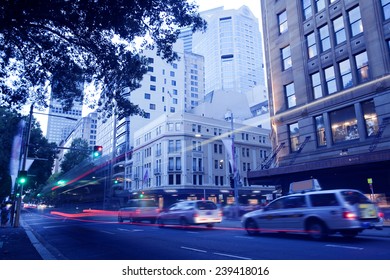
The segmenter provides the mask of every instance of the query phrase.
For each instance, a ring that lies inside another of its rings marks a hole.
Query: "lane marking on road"
[[[348,246],[338,245],[328,244],[324,246],[329,247],[338,248],[347,249],[358,250],[362,250],[365,248],[359,247]]]
[[[253,237],[247,236],[234,236],[235,238],[248,239],[255,239]]]
[[[224,256],[232,258],[240,259],[245,260],[252,260],[251,258],[243,257],[229,254],[219,253],[212,253],[216,255]]]
[[[46,229],[57,228],[66,227],[70,227],[67,225],[57,225],[53,226],[45,226],[42,228]]]
[[[134,232],[142,232],[145,230],[141,229],[130,229],[116,228],[121,231]]]
[[[199,232],[190,231],[186,231],[186,233],[193,234],[199,234]]]
[[[107,231],[100,230],[99,232],[105,233],[113,235],[115,235],[115,233]]]
[[[181,250],[182,249],[193,251],[205,253],[207,253],[207,251],[199,249],[189,247],[181,246]]]

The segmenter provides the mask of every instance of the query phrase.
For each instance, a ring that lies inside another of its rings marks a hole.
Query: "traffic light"
[[[144,192],[141,192],[139,196],[139,198],[143,198],[144,196]]]
[[[23,185],[27,183],[27,171],[19,171],[18,178],[18,183],[21,185]]]
[[[102,146],[94,146],[93,153],[93,158],[97,158],[101,156],[102,156],[103,148]]]

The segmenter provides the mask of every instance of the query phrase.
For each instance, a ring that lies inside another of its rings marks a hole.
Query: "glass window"
[[[367,81],[369,78],[369,72],[368,74],[369,69],[368,62],[367,54],[366,51],[355,56],[355,60],[357,69],[358,79],[359,83]]]
[[[290,84],[284,86],[285,96],[286,96],[287,104],[288,108],[291,108],[296,106],[296,98],[295,94],[294,83],[290,83]]]
[[[314,194],[309,196],[310,198],[311,203],[313,207],[335,206],[336,206],[340,205],[339,204],[335,194],[334,193],[330,193],[328,194]]]
[[[174,170],[174,158],[173,157],[169,157],[168,165],[168,169],[171,171]]]
[[[343,89],[345,89],[353,86],[352,75],[351,71],[351,67],[349,59],[347,59],[339,63],[339,67],[342,80],[342,85]]]
[[[315,117],[315,124],[317,140],[317,145],[320,146],[326,146],[326,139],[325,128],[324,119],[322,115]]]
[[[290,148],[292,152],[297,151],[299,147],[299,128],[298,123],[294,123],[289,125],[289,132],[290,144]]]
[[[320,40],[321,42],[321,51],[323,52],[331,48],[330,38],[329,33],[328,25],[326,25],[322,27],[319,29]]]
[[[278,14],[279,33],[281,34],[282,33],[286,32],[288,29],[287,19],[287,15],[286,11],[281,12],[283,13]]]
[[[316,7],[316,11],[318,12],[324,9],[325,7],[325,0],[315,0]]]
[[[367,136],[375,136],[378,131],[378,123],[377,114],[375,109],[375,105],[373,100],[368,100],[370,101],[363,102],[362,105],[362,110],[364,115],[364,119],[365,123]]]
[[[176,170],[181,170],[181,158],[180,157],[176,157]]]
[[[291,68],[292,64],[291,57],[291,52],[289,44],[287,47],[281,49],[281,52],[283,64],[283,70],[285,70]]]
[[[336,82],[334,68],[333,66],[326,68],[324,72],[325,73],[325,77],[328,94],[331,94],[337,91],[337,87]]]
[[[383,10],[384,16],[384,20],[386,20],[390,18],[390,0],[381,0],[381,2]]]
[[[348,12],[349,17],[349,21],[351,30],[351,35],[354,36],[355,36],[363,32],[363,26],[361,20],[361,18],[360,7],[358,6]]]
[[[173,153],[174,151],[174,141],[173,140],[169,140],[168,145],[168,153]]]
[[[308,55],[309,59],[317,55],[317,50],[315,36],[314,32],[311,33],[306,36],[306,38],[308,51]]]
[[[312,13],[311,0],[302,0],[303,13],[304,19],[305,20],[312,16]]]
[[[320,74],[319,72],[318,72],[311,75],[312,86],[314,98],[315,99],[321,98],[323,96],[321,83]]]
[[[359,135],[358,131],[357,122],[354,106],[351,106],[344,108],[330,113],[330,119],[332,134],[333,142],[336,143],[353,140],[355,139],[359,139]]]
[[[343,16],[341,16],[333,20],[333,26],[336,40],[336,44],[339,44],[345,41],[346,41],[345,27],[344,26]]]

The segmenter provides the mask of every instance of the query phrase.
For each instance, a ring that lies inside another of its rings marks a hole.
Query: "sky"
[[[260,0],[188,0],[195,2],[199,7],[199,11],[203,11],[219,7],[224,7],[224,9],[238,9],[244,5],[248,6],[254,15],[254,16],[258,18],[260,23],[261,16],[260,7]],[[43,131],[43,135],[46,135],[47,125],[47,116],[39,115],[38,114],[34,116],[40,122],[42,131]]]

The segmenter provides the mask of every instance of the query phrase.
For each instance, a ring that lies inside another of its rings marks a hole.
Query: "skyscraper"
[[[262,48],[261,35],[258,20],[252,13],[248,7],[244,6],[237,10],[226,10],[222,7],[206,11],[200,13],[203,18],[207,21],[208,25],[206,32],[197,32],[192,35],[184,29],[182,33],[182,38],[186,43],[187,51],[191,46],[193,54],[194,53],[204,56],[205,62],[205,93],[207,94],[214,90],[231,90],[241,93],[245,93],[258,85],[265,85],[262,56]]]

